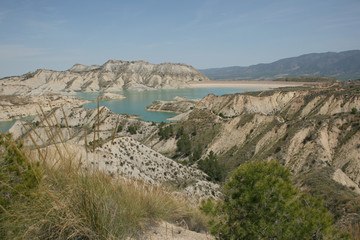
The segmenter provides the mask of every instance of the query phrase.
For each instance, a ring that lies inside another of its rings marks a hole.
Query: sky
[[[110,59],[130,61],[145,60],[154,64],[165,62],[184,63],[199,69],[232,66],[247,66],[260,63],[268,63],[284,58],[310,53],[333,52],[360,49],[360,0],[354,0],[179,0],[54,0],[0,0],[0,77],[19,75],[42,68],[63,71],[78,63],[86,65],[103,64]]]

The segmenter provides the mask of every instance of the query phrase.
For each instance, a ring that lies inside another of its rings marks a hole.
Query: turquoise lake
[[[142,120],[158,122],[165,121],[167,118],[175,116],[177,114],[171,113],[146,111],[145,108],[154,101],[159,100],[173,100],[175,96],[183,97],[187,97],[191,99],[198,98],[202,98],[211,93],[219,96],[229,94],[240,93],[246,91],[255,91],[259,89],[223,88],[188,88],[184,89],[174,89],[141,91],[123,90],[125,91],[114,92],[125,96],[126,98],[122,100],[102,101],[100,102],[100,106],[105,106],[115,113],[139,115]],[[97,96],[101,94],[101,92],[96,93],[78,93],[74,96],[89,100],[96,100]],[[13,125],[15,121],[8,121],[4,122],[0,122],[0,131],[6,132]],[[97,108],[97,103],[95,102],[83,105],[87,109]]]

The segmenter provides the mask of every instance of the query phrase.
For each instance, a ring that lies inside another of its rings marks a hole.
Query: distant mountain
[[[269,64],[259,64],[246,67],[237,66],[220,68],[214,68],[199,70],[211,79],[216,80],[226,79],[243,80],[271,80],[283,77],[303,77],[310,76],[329,77],[336,78],[340,80],[360,79],[360,50],[352,50],[337,53],[333,52],[321,53],[315,53],[307,54],[296,57],[282,59]]]
[[[125,89],[146,89],[173,88],[186,87],[188,81],[196,81],[209,80],[206,76],[192,67],[184,64],[167,63],[157,64],[152,64],[145,61],[132,61],[110,60],[101,66],[97,65],[87,66],[76,63],[73,67],[66,71],[57,71],[41,69],[34,72],[30,72],[21,76],[9,77],[0,79],[0,94],[41,94],[45,93],[78,92],[118,91]]]

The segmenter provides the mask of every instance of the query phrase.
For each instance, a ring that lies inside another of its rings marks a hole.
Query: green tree
[[[226,190],[224,202],[214,205],[209,202],[203,204],[202,208],[205,212],[210,213],[218,219],[213,223],[212,232],[220,239],[311,239],[346,239],[345,236],[336,235],[336,231],[332,227],[332,223],[333,219],[328,215],[327,210],[322,206],[322,201],[307,194],[299,193],[291,183],[290,172],[275,161],[270,162],[264,161],[242,164],[234,173],[231,180],[226,185]]]
[[[198,163],[198,167],[208,175],[210,179],[209,180],[216,182],[220,182],[224,180],[226,175],[225,172],[225,167],[222,163],[221,165],[217,159],[216,153],[215,155],[213,151],[211,151],[207,157],[203,160],[200,160]]]
[[[177,130],[176,139],[178,139],[179,138],[185,134],[184,127],[182,126]]]
[[[194,150],[193,151],[193,152],[189,159],[190,164],[193,164],[194,163],[201,158],[202,152],[203,151],[201,147],[201,145],[197,145],[199,146]]]
[[[173,128],[171,124],[170,126],[164,127],[166,128],[160,127],[159,126],[159,131],[158,133],[161,138],[162,139],[166,139],[164,140],[168,139],[174,135],[173,130]]]
[[[191,144],[189,136],[186,134],[185,134],[181,136],[177,142],[177,151],[187,156],[189,156],[191,153]]]

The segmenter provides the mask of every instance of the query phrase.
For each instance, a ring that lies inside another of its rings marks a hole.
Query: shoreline
[[[262,89],[270,89],[284,87],[295,87],[309,85],[313,85],[317,83],[307,82],[296,82],[274,81],[189,81],[191,82],[187,82],[191,89],[192,88],[240,88],[257,89],[261,88]]]

